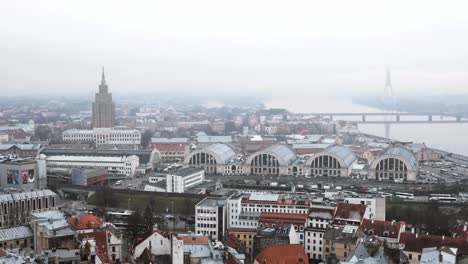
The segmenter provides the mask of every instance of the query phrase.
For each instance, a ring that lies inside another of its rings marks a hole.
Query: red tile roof
[[[95,229],[101,227],[103,223],[102,219],[92,214],[87,213],[77,217],[73,216],[68,219],[69,224],[76,230],[91,229]]]
[[[152,146],[151,147],[160,151],[184,151],[187,144],[176,143],[172,143],[164,144],[166,143],[162,143],[160,144],[152,144]]]
[[[404,251],[421,252],[423,248],[432,247],[439,247],[443,246],[452,247],[458,248],[458,254],[467,255],[468,253],[468,242],[466,239],[459,237],[442,236],[407,233],[401,233],[399,241],[399,245],[404,245]]]
[[[399,234],[400,230],[400,228],[406,223],[401,221],[397,222],[377,220],[365,219],[363,219],[363,220],[360,227],[361,231],[365,233],[367,235],[374,235],[382,237],[397,238]],[[385,234],[383,233],[389,233],[387,234],[383,235]]]
[[[185,244],[208,244],[209,242],[209,240],[208,236],[193,235],[191,236],[178,236],[184,243]]]
[[[261,264],[299,264],[297,263],[305,264],[309,264],[309,259],[307,253],[305,255],[304,246],[300,244],[295,244],[291,245],[273,245],[266,248],[261,253],[256,256],[256,260]]]
[[[262,212],[259,219],[259,223],[267,224],[272,225],[270,224],[283,225],[290,225],[288,224],[297,225],[304,225],[306,221],[307,217],[307,214],[300,214],[282,213],[278,213]]]
[[[334,217],[336,219],[344,219],[349,220],[360,221],[363,219],[366,209],[366,205],[359,204],[339,203],[338,202],[336,209]]]
[[[233,255],[229,254],[225,262],[223,263],[228,264],[242,264],[242,262],[234,257]]]
[[[96,244],[96,255],[101,259],[103,263],[111,263],[113,262],[109,259],[108,252],[107,237],[111,235],[106,233],[108,232],[104,230],[103,231],[99,231],[87,233],[83,233],[78,235],[79,240],[82,241],[89,238],[93,238],[95,240]],[[89,246],[89,244],[87,241],[87,246]]]

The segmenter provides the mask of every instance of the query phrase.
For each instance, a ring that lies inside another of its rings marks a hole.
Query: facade
[[[224,241],[225,233],[226,229],[227,213],[226,199],[220,198],[207,197],[198,203],[195,207],[195,233],[201,235],[205,235],[210,236],[213,240]]]
[[[170,173],[166,175],[166,191],[168,192],[183,193],[189,189],[201,184],[205,181],[205,174],[203,169],[193,168],[184,168]]]
[[[0,161],[0,187],[26,190],[30,190],[46,188],[47,184],[46,163],[44,159],[39,158],[39,159],[30,158],[28,159],[16,159]]]
[[[414,154],[416,157],[418,161],[431,161],[438,160],[440,159],[440,155],[436,152],[429,148],[423,143],[419,144],[409,144],[408,147]]]
[[[190,150],[190,145],[187,138],[151,138],[151,142],[148,148],[157,151],[162,162],[162,163],[166,163],[179,162],[184,161],[185,157],[189,154]]]
[[[307,162],[307,166],[310,166],[311,170],[310,175],[316,176],[333,177],[347,177],[351,175],[352,169],[352,165],[356,162],[357,158],[353,151],[347,147],[340,145],[331,145],[321,152],[311,157]]]
[[[385,212],[386,205],[386,201],[385,197],[370,197],[372,198],[364,197],[346,197],[344,200],[345,203],[354,204],[359,204],[366,205],[366,209],[364,217],[365,218],[367,219],[382,220],[382,221],[386,219],[386,210]]]
[[[289,146],[282,144],[277,144],[264,149],[257,152],[248,157],[246,161],[244,166],[244,170],[249,174],[258,175],[288,175],[288,166],[297,158],[293,150]]]
[[[337,257],[339,261],[345,261],[352,253],[355,249],[359,242],[357,235],[357,231],[358,227],[350,225],[346,225],[342,226],[334,226],[330,227],[325,231],[323,239],[324,245],[322,254],[325,259],[329,257],[333,254]]]
[[[72,168],[71,171],[71,183],[74,185],[85,186],[89,186],[106,183],[108,179],[107,174],[107,169],[105,168],[86,169],[80,168]]]
[[[0,249],[4,249],[8,250],[18,249],[29,248],[33,246],[33,233],[30,227],[26,226],[16,226],[14,227],[0,229]]]
[[[154,169],[158,162],[157,158],[157,154],[155,150],[119,150],[89,149],[56,149],[46,148],[41,151],[41,154],[48,156],[88,156],[111,157],[118,157],[136,155],[139,159],[139,166],[145,168],[149,168]]]
[[[416,179],[418,168],[418,161],[414,155],[411,151],[405,148],[399,147],[388,148],[384,153],[372,162],[369,169],[369,179],[385,180],[389,180],[399,182],[416,181]]]
[[[310,208],[307,219],[306,228],[304,232],[305,237],[304,242],[305,253],[309,255],[309,259],[319,260],[323,260],[323,245],[324,247],[323,238],[325,232],[333,220],[335,208],[332,207],[314,205]]]
[[[242,247],[245,251],[245,253],[249,254],[253,254],[254,246],[254,241],[257,234],[257,229],[255,228],[229,228],[227,231],[228,234],[237,238],[237,239],[240,243]]]
[[[95,94],[95,101],[92,106],[93,128],[111,128],[115,126],[115,105],[112,99],[112,94],[108,92],[108,86],[105,79],[104,68],[102,74],[101,83],[99,86],[99,92]]]
[[[296,237],[294,239],[290,239],[290,243],[292,241],[302,244],[304,243],[304,231],[306,224],[307,214],[297,214],[279,213],[261,212],[259,218],[259,228],[282,228],[286,226],[291,227],[295,232]]]
[[[174,257],[167,263],[184,263],[183,258],[183,240],[178,238],[175,234],[162,232],[158,231],[154,231],[147,234],[141,238],[137,238],[134,242],[131,253],[134,259],[141,258],[145,252],[149,253],[150,255],[161,256],[168,255]]]
[[[228,222],[228,228],[250,228],[257,229],[259,225],[260,214],[263,212],[276,213],[299,214],[306,214],[310,206],[310,200],[302,200],[278,194],[264,193],[258,192],[260,193],[237,193],[228,198],[227,205],[228,203],[228,213],[229,217]]]
[[[39,144],[0,144],[0,154],[5,155],[13,155],[13,156],[21,158],[26,157],[36,157],[40,154],[39,153],[43,147]]]
[[[63,141],[68,142],[94,142],[97,146],[102,145],[132,145],[136,147],[141,144],[141,132],[137,130],[124,130],[108,128],[95,128],[91,130],[84,130],[72,129],[64,131],[62,135]]]
[[[48,210],[56,208],[58,205],[58,195],[47,189],[45,190],[40,190],[9,193],[4,193],[0,194],[0,228],[10,227],[29,224],[31,219],[31,211],[37,211]]]
[[[197,150],[189,154],[185,159],[184,164],[204,169],[207,174],[223,174],[227,171],[231,171],[232,170],[237,171],[241,168],[234,163],[237,155],[234,151],[229,145],[220,143],[215,143],[208,146],[202,149]]]
[[[56,168],[106,168],[109,176],[120,177],[133,177],[139,165],[139,158],[134,155],[124,157],[114,157],[92,156],[50,156],[46,158],[48,169]]]
[[[46,210],[44,211],[36,211],[31,213],[31,225],[34,231],[34,246],[35,251],[40,251],[59,248],[66,249],[75,249],[76,244],[75,237],[75,232],[70,227],[63,213],[58,210]]]

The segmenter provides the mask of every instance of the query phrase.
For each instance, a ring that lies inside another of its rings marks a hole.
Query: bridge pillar
[[[460,122],[461,121],[461,117],[459,116],[456,117],[457,122]]]
[[[432,122],[432,115],[428,115],[428,121],[431,122]]]
[[[400,115],[396,115],[396,121],[399,122],[400,122]]]
[[[329,118],[331,122],[333,119],[333,115],[330,115],[330,118]]]
[[[366,122],[366,115],[362,115],[362,122]]]

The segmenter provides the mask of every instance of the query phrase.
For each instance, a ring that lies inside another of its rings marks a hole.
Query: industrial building
[[[369,169],[369,179],[388,180],[401,182],[408,181],[416,181],[416,178],[418,170],[418,161],[413,153],[409,150],[405,148],[401,147],[388,148],[382,155],[381,155],[372,162]]]
[[[94,156],[50,156],[46,158],[48,169],[59,168],[106,168],[109,176],[115,178],[130,177],[134,177],[136,172],[139,165],[139,158],[134,155],[129,156],[116,157]]]

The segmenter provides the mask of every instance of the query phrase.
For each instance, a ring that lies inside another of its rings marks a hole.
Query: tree
[[[116,205],[117,201],[115,195],[115,194],[112,189],[108,186],[104,186],[98,189],[97,189],[95,194],[96,196],[96,204],[105,207],[112,207]]]
[[[141,142],[141,146],[142,144],[143,148],[146,148],[149,144],[151,140],[152,135],[153,137],[154,132],[150,130],[145,130],[143,134],[142,133]]]
[[[146,230],[146,231],[150,231],[152,230],[155,223],[153,215],[153,211],[150,205],[148,204],[145,209],[143,217],[144,218],[144,222]]]
[[[129,216],[127,222],[129,226],[132,237],[135,238],[141,233],[144,231],[144,220],[142,215],[141,214],[139,209],[137,209],[133,214]]]
[[[35,134],[36,138],[40,140],[41,141],[45,141],[49,140],[52,136],[52,131],[50,127],[46,125],[38,125],[35,130]]]

